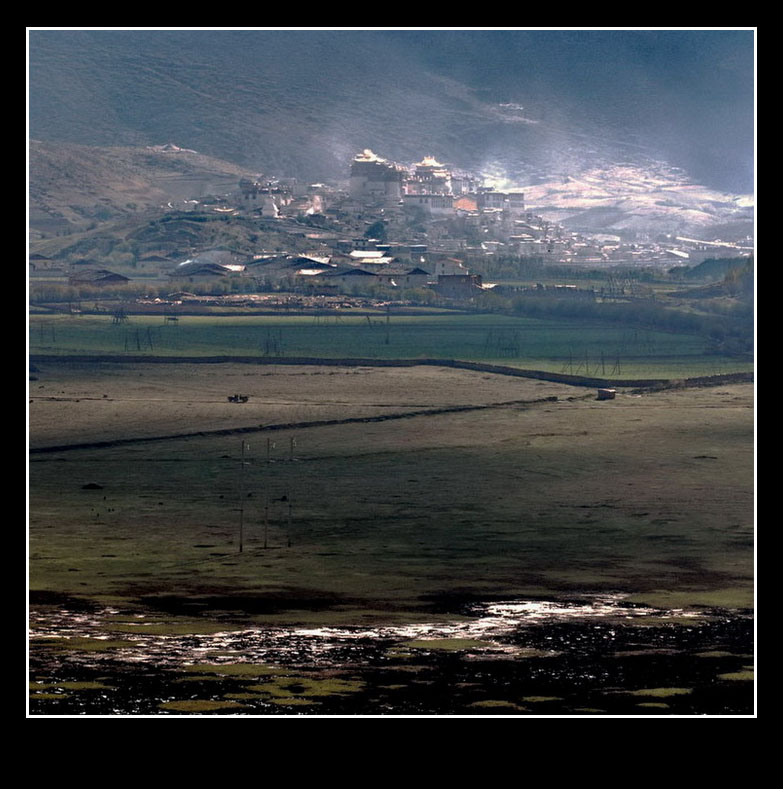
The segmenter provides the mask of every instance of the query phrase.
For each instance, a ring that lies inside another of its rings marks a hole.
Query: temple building
[[[350,184],[349,189],[352,197],[360,199],[373,199],[388,202],[397,202],[401,199],[405,174],[404,169],[376,155],[370,149],[365,149],[353,159],[350,171]]]
[[[418,208],[428,218],[444,218],[455,215],[457,211],[487,215],[496,215],[496,219],[508,224],[526,214],[524,193],[520,191],[499,192],[487,187],[479,187],[477,178],[469,174],[453,174],[447,166],[429,155],[409,168],[387,161],[366,148],[352,160],[350,172],[350,194],[355,200],[382,202],[387,208],[400,205]]]
[[[431,156],[426,156],[422,161],[415,164],[413,175],[408,178],[405,191],[409,194],[452,194],[451,173],[446,167]]]

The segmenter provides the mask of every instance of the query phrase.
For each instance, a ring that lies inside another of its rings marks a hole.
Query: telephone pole
[[[241,456],[240,479],[239,502],[239,553],[243,553],[243,539],[244,517],[244,475],[245,457],[246,443],[243,439],[241,443]]]
[[[266,550],[268,546],[268,524],[269,502],[269,498],[267,493],[265,497],[264,520],[264,542],[263,546]]]

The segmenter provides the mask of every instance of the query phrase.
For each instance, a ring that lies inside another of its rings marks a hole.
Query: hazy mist
[[[754,168],[754,33],[748,30],[628,31],[463,30],[235,31],[32,31],[30,35],[30,133],[33,138],[98,145],[132,145],[173,142],[262,171],[316,178],[345,176],[346,163],[356,151],[368,146],[390,158],[412,161],[430,153],[458,167],[500,167],[514,179],[525,181],[623,161],[663,160],[686,171],[696,182],[731,192],[752,192]]]

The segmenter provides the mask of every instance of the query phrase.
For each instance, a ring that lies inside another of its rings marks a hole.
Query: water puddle
[[[30,636],[43,646],[49,638],[65,649],[59,657],[77,665],[95,665],[103,660],[117,660],[131,664],[151,664],[157,667],[178,668],[204,661],[232,663],[238,662],[292,664],[360,664],[378,656],[379,650],[412,643],[418,648],[437,648],[444,643],[472,651],[508,654],[519,650],[520,633],[533,626],[572,622],[615,622],[619,624],[648,619],[679,621],[702,616],[698,611],[664,610],[625,604],[621,595],[605,595],[586,602],[511,601],[476,604],[465,609],[465,618],[445,623],[426,623],[373,627],[253,627],[248,629],[181,635],[142,632],[153,621],[141,614],[123,623],[122,632],[112,632],[112,622],[121,612],[111,607],[88,613],[64,610],[32,611]],[[76,649],[68,649],[68,641],[72,641]],[[87,641],[93,648],[81,649]]]
[[[509,600],[468,605],[449,621],[368,627],[224,626],[216,633],[214,620],[166,618],[106,608],[89,612],[62,607],[38,608],[31,612],[30,703],[31,715],[283,714],[374,715],[497,714],[532,715],[747,714],[753,710],[753,684],[748,666],[753,647],[752,617],[746,612],[666,610],[628,604],[622,595],[605,595],[582,601]]]

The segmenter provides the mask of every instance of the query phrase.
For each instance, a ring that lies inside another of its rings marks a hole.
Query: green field
[[[609,378],[680,378],[751,371],[754,365],[750,359],[707,354],[703,337],[678,333],[608,326],[574,320],[542,320],[491,314],[449,315],[392,315],[388,321],[382,313],[371,317],[352,315],[256,317],[182,316],[176,324],[165,324],[162,317],[131,316],[119,324],[110,316],[31,316],[29,322],[30,354],[60,354],[180,356],[231,356],[407,359],[433,358],[491,362],[524,368]]]
[[[495,594],[625,591],[648,603],[741,606],[752,605],[753,393],[750,385],[620,396],[605,404],[570,386],[459,370],[368,369],[361,373],[313,368],[242,369],[244,365],[196,365],[189,378],[177,376],[177,365],[108,366],[102,391],[110,397],[78,398],[86,373],[46,364],[41,374],[60,395],[32,403],[32,435],[47,428],[52,446],[92,437],[158,435],[171,424],[171,439],[32,455],[30,469],[30,589],[99,598],[259,596],[301,618],[351,619],[380,610],[392,617],[413,615],[433,595],[465,592]],[[224,411],[237,427],[307,417],[403,412],[411,400],[460,403],[474,389],[476,403],[498,404],[461,413],[414,414],[386,421],[349,423],[242,434],[249,444],[241,465],[241,435],[205,432]],[[278,404],[271,406],[254,397],[246,406],[232,406],[206,389],[256,379]],[[243,509],[245,551],[239,556],[240,505]],[[203,380],[205,400],[196,403],[198,380]],[[539,400],[554,393],[556,402]]]
[[[748,612],[754,604],[753,385],[748,383],[639,392],[620,386],[615,400],[598,401],[593,390],[550,381],[433,365],[403,366],[78,361],[39,361],[29,399],[30,438],[28,535],[31,632],[30,708],[33,714],[257,714],[435,712],[534,714],[745,712],[752,706]],[[496,601],[560,611],[552,625],[498,618],[484,607]],[[228,402],[226,392],[250,393],[243,405]],[[590,642],[599,651],[585,662]]]

